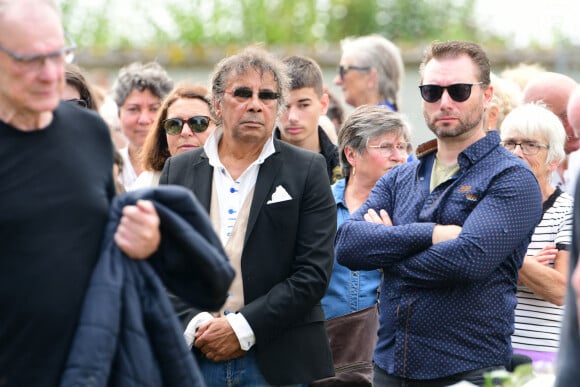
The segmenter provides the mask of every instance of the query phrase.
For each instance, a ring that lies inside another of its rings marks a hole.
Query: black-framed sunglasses
[[[442,86],[433,84],[428,84],[419,86],[421,95],[423,99],[427,102],[432,103],[437,102],[442,96],[444,90],[448,90],[447,91],[451,99],[457,102],[463,102],[469,99],[472,90],[472,86],[477,85],[483,84],[483,82],[473,83],[474,84],[466,83],[459,83],[446,86]]]
[[[351,70],[362,71],[368,71],[372,68],[368,66],[342,66],[342,65],[338,67],[338,71],[340,79],[343,80],[346,73]]]
[[[88,105],[86,101],[82,99],[68,99],[64,101],[71,104],[75,104],[81,107],[86,108],[88,107]]]
[[[225,93],[231,94],[235,98],[243,102],[244,102],[253,97],[254,93],[252,89],[247,87],[240,87],[230,91],[225,91]],[[268,102],[278,100],[280,96],[280,94],[274,91],[270,90],[260,90],[257,94],[259,99],[264,102]]]
[[[193,116],[185,120],[178,118],[170,118],[163,121],[163,126],[167,135],[178,135],[182,132],[184,124],[187,123],[191,131],[195,133],[201,133],[205,131],[208,127],[211,120],[210,117],[204,116]]]

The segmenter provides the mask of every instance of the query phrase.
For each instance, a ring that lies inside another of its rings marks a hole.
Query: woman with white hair
[[[538,181],[543,197],[543,217],[535,229],[520,271],[517,296],[518,300],[515,316],[515,331],[511,338],[515,354],[527,355],[534,361],[555,362],[559,346],[559,340],[568,273],[569,255],[572,239],[572,216],[573,198],[553,185],[551,175],[565,158],[564,147],[566,133],[559,118],[543,106],[536,104],[523,104],[507,115],[501,126],[502,145],[528,164]]]
[[[345,102],[354,107],[366,104],[371,105],[385,105],[392,111],[400,111],[400,90],[404,75],[404,65],[400,50],[395,44],[382,36],[374,34],[360,37],[350,37],[341,41],[342,53],[339,66],[339,72],[333,82],[342,89]]]

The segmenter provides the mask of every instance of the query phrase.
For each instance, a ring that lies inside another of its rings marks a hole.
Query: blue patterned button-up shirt
[[[542,198],[536,178],[525,164],[499,145],[499,135],[495,130],[460,153],[458,158],[459,173],[429,192],[429,185],[434,153],[427,154],[417,161],[399,166],[380,179],[366,202],[338,231],[335,244],[335,252],[338,262],[354,270],[384,269],[384,279],[381,287],[379,340],[373,357],[376,364],[390,374],[411,379],[434,379],[484,367],[506,365],[512,356],[510,337],[513,332],[517,277],[531,235],[542,214]],[[462,226],[462,231],[458,238],[433,245],[432,234],[435,224]],[[385,209],[390,215],[394,225],[389,227],[364,221],[363,216],[369,208]]]

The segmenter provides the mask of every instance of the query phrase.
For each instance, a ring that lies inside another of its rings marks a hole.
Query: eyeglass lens
[[[184,124],[187,123],[192,132],[199,133],[204,132],[208,127],[210,122],[210,118],[206,116],[193,116],[185,120],[178,118],[171,118],[164,121],[164,128],[167,134],[172,135],[178,135],[182,132]]]
[[[462,102],[466,101],[470,97],[473,84],[461,83],[453,84],[448,86],[432,85],[431,84],[419,86],[422,98],[427,102],[432,103],[438,101],[442,96],[444,90],[446,89],[451,99],[457,102]]]
[[[501,143],[506,149],[513,152],[516,148],[519,145],[523,154],[528,155],[534,155],[539,152],[540,148],[548,147],[544,144],[533,142],[520,142],[520,143],[512,141],[506,141]]]
[[[380,145],[374,146],[369,145],[369,148],[375,149],[379,151],[379,152],[383,157],[387,157],[391,155],[394,151],[396,148],[400,155],[401,154],[407,153],[407,147],[408,147],[407,143],[400,143],[396,145],[391,144],[387,143],[381,143]]]
[[[10,56],[11,58],[20,63],[23,68],[30,71],[39,71],[49,59],[54,64],[59,66],[72,63],[74,59],[74,50],[76,46],[73,39],[69,34],[65,33],[69,45],[67,46],[47,54],[20,54],[1,46],[0,45],[0,50]]]
[[[252,98],[254,93],[252,89],[245,87],[242,87],[235,89],[231,92],[233,96],[237,98],[242,100],[246,100]],[[279,98],[279,94],[271,90],[262,90],[258,92],[258,97],[260,100],[267,101],[275,100]]]

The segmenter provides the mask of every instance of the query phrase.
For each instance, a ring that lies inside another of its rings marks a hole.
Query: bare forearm
[[[552,267],[546,266],[532,259],[526,258],[519,273],[520,282],[529,288],[535,294],[539,297],[547,301],[559,306],[563,305],[566,291],[566,285],[567,281],[565,275]]]

